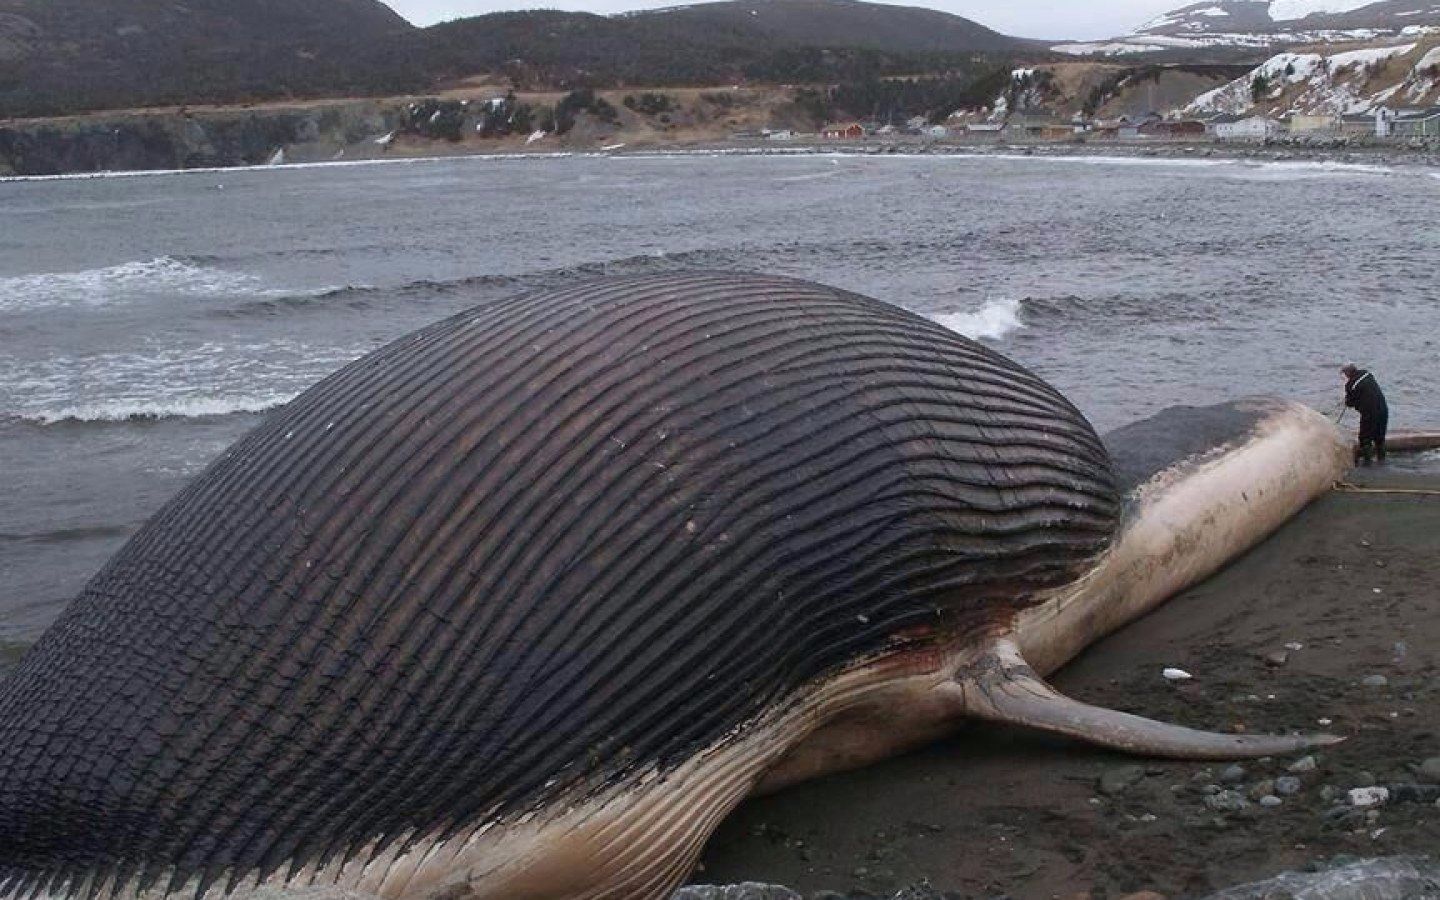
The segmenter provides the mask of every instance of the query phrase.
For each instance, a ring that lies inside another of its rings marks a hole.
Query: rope
[[[1423,496],[1440,496],[1440,490],[1388,488],[1370,488],[1358,486],[1347,482],[1336,483],[1335,490],[1338,492],[1372,494],[1412,495]]]

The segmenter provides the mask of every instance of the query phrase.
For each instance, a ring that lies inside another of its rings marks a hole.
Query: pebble
[[[1227,783],[1237,783],[1243,781],[1247,774],[1246,768],[1238,764],[1232,764],[1223,769],[1219,774],[1220,781]]]
[[[1275,651],[1264,656],[1264,660],[1266,664],[1272,667],[1283,667],[1288,663],[1289,655],[1287,651]]]
[[[1294,652],[1301,651],[1304,647],[1303,643],[1291,641],[1284,645],[1285,649]]]
[[[1273,780],[1266,779],[1252,786],[1248,793],[1251,798],[1258,801],[1267,796],[1275,793],[1275,784]]]
[[[748,882],[739,885],[717,886],[710,885],[684,887],[674,894],[672,900],[803,900],[802,896],[787,888],[777,885]]]
[[[1423,778],[1432,783],[1440,783],[1440,757],[1432,757],[1423,761],[1418,768],[1418,774]]]
[[[1288,771],[1299,774],[1317,771],[1318,764],[1314,756],[1305,756],[1294,762],[1288,766]]]
[[[1383,687],[1389,684],[1388,679],[1385,675],[1370,675],[1363,679],[1362,684],[1367,687]]]
[[[1260,798],[1258,802],[1262,807],[1271,808],[1282,806],[1283,801],[1280,797],[1273,795],[1265,795]]]
[[[1350,790],[1347,795],[1350,805],[1359,808],[1366,808],[1384,805],[1390,799],[1390,791],[1384,787],[1359,787]]]
[[[1302,787],[1302,782],[1297,776],[1286,776],[1276,777],[1274,784],[1275,788],[1275,793],[1281,796],[1292,796],[1299,793]]]
[[[1174,668],[1167,668],[1163,670],[1162,675],[1166,680],[1174,682],[1191,680],[1193,676],[1185,670]]]
[[[1424,784],[1402,783],[1389,786],[1391,800],[1398,803],[1431,803],[1440,798],[1440,785]]]
[[[1120,794],[1144,777],[1145,769],[1139,766],[1121,766],[1108,769],[1099,777],[1097,786],[1100,793],[1109,796]]]
[[[1206,797],[1204,801],[1205,806],[1213,811],[1220,812],[1230,812],[1244,810],[1251,805],[1249,800],[1237,790],[1222,790]]]

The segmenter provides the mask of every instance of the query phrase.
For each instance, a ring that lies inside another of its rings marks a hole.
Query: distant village
[[[735,133],[736,139],[798,140],[814,138],[841,141],[859,140],[871,137],[906,136],[943,140],[1053,141],[1087,139],[1126,141],[1168,140],[1177,141],[1262,141],[1288,138],[1349,138],[1394,141],[1440,139],[1440,106],[1398,108],[1381,107],[1372,112],[1340,115],[1292,115],[1278,118],[1256,114],[1246,115],[1226,114],[1189,118],[1168,117],[1153,113],[1142,117],[1096,118],[1077,115],[1067,118],[1043,109],[1018,110],[999,116],[987,110],[961,110],[939,125],[920,115],[900,124],[871,121],[847,121],[828,123],[815,135],[782,129]]]

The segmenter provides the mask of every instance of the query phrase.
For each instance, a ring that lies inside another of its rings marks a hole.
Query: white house
[[[1284,133],[1284,126],[1278,121],[1262,116],[1252,116],[1238,121],[1226,123],[1215,123],[1214,133],[1217,138],[1223,140],[1252,140],[1276,137]]]
[[[1375,136],[1384,138],[1392,136],[1396,117],[1395,111],[1385,107],[1378,107],[1375,111],[1375,123],[1374,132]]]

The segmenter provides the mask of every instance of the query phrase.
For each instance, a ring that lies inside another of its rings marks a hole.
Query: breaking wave
[[[951,330],[975,340],[998,340],[1025,326],[1021,318],[1022,301],[1017,298],[1000,298],[988,302],[978,311],[967,313],[948,313],[932,315],[933,320]]]
[[[178,398],[152,401],[118,400],[78,404],[16,417],[20,420],[38,424],[138,422],[180,418],[218,417],[241,413],[259,413],[278,408],[293,399],[293,393],[262,393],[229,397],[210,397]]]
[[[160,294],[170,297],[204,298],[240,294],[268,297],[299,296],[333,290],[328,288],[310,292],[267,289],[256,276],[205,265],[202,259],[163,256],[147,260],[128,262],[108,267],[72,272],[26,274],[0,278],[0,312],[67,306],[98,306]]]

